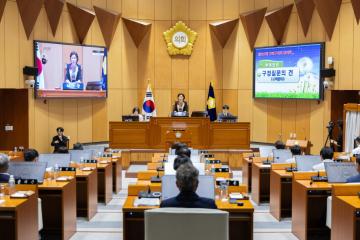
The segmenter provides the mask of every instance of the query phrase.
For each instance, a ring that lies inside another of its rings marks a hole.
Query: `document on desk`
[[[159,206],[160,204],[160,199],[158,198],[138,198],[134,201],[134,205],[135,207],[142,206]]]

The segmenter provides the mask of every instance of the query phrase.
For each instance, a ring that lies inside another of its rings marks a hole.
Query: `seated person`
[[[355,144],[356,148],[353,149],[352,152],[353,155],[360,155],[360,136],[355,139]]]
[[[25,149],[24,156],[24,161],[29,162],[36,162],[38,160],[39,154],[37,150],[33,149],[27,149],[26,151]]]
[[[170,207],[193,208],[201,208],[218,209],[213,199],[204,198],[197,195],[196,192],[199,182],[198,178],[199,174],[198,170],[191,164],[183,164],[176,170],[176,185],[180,191],[180,192],[176,197],[165,200],[161,202],[160,207]]]
[[[183,147],[178,149],[175,151],[175,154],[178,156],[185,156],[189,158],[191,157],[191,151],[190,149],[186,147]]]
[[[173,165],[174,170],[176,171],[181,165],[186,164],[192,164],[192,163],[189,157],[185,156],[179,156],[175,158]]]
[[[295,156],[300,155],[302,154],[301,149],[301,147],[299,145],[295,145],[291,147],[290,150],[293,156],[293,157],[287,160],[286,159],[286,163],[296,163]]]
[[[54,153],[62,154],[66,154],[70,152],[68,151],[67,147],[62,146],[60,147],[59,147],[57,151]]]
[[[132,111],[131,117],[132,116],[138,116],[139,117],[139,121],[144,121],[144,118],[142,114],[140,114],[140,111],[138,107],[134,107]]]
[[[77,142],[78,143],[73,144],[73,150],[84,150],[83,145],[81,143]]]
[[[224,106],[223,104],[222,111],[223,112],[218,115],[218,121],[222,121],[223,119],[224,118],[229,117],[233,117],[233,116],[229,111],[229,106],[225,104]]]
[[[0,153],[0,183],[8,183],[10,176],[11,175],[7,173],[9,166],[9,159],[7,155],[5,154]]]
[[[323,147],[320,152],[321,160],[322,158],[323,162],[315,165],[313,167],[313,171],[325,171],[325,167],[324,162],[333,162],[333,158],[334,154],[333,149],[330,147]]]
[[[189,108],[188,104],[185,100],[185,95],[183,93],[179,93],[177,96],[177,100],[178,99],[175,103],[173,108],[173,112],[177,113],[178,112],[183,112],[187,113],[189,112]]]
[[[360,183],[360,156],[357,156],[356,160],[357,166],[358,170],[357,168],[359,174],[355,176],[350,177],[347,179],[347,183]]]
[[[184,143],[178,142],[176,142],[172,144],[171,149],[174,149],[176,153],[176,150],[180,150],[179,149],[184,147],[187,148],[187,145]]]
[[[275,145],[275,148],[278,149],[285,149],[286,146],[285,145],[281,140],[277,140],[274,145]]]

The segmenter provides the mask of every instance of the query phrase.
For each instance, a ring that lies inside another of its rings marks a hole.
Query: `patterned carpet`
[[[127,178],[123,177],[123,190],[119,193],[113,196],[113,200],[108,205],[100,204],[98,206],[98,212],[90,222],[83,218],[78,218],[77,225],[77,233],[70,240],[122,240],[122,232],[123,228],[122,219],[122,206],[127,195],[127,185],[137,181],[133,178]],[[280,240],[294,240],[298,239],[291,233],[291,221],[287,220],[279,222],[269,214],[269,209],[268,205],[263,205],[259,206],[255,206],[254,221],[254,240],[269,240],[273,239]],[[241,180],[241,171],[235,171],[233,177]],[[130,170],[133,171],[137,171],[144,168],[143,166],[132,166]],[[122,175],[125,176],[125,170]]]

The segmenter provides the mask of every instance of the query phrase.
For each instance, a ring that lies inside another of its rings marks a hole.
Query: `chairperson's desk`
[[[13,199],[8,196],[5,197],[5,202],[0,203],[0,238],[5,240],[19,240],[38,239],[38,200],[36,194],[34,194],[29,197],[25,199]]]
[[[130,148],[135,149],[164,149],[167,144],[169,135],[173,131],[181,131],[186,132],[181,136],[190,136],[190,140],[186,139],[192,147],[202,149],[249,149],[250,145],[250,123],[246,122],[230,123],[221,123],[217,122],[211,123],[208,118],[184,118],[154,117],[148,122],[110,122],[109,131],[110,147],[115,148],[126,149]],[[180,135],[178,141],[182,140]]]
[[[218,209],[229,212],[229,240],[253,240],[253,215],[254,209],[252,205],[249,200],[243,200],[244,206],[239,206],[218,200],[216,202]],[[134,202],[137,197],[135,196],[128,196],[123,206],[123,234],[124,240],[141,240],[145,239],[144,234],[144,211],[155,207],[135,207]]]

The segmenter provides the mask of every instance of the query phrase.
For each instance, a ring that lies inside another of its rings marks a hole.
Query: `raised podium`
[[[195,117],[154,117],[148,122],[110,122],[109,133],[110,147],[121,149],[162,149],[166,148],[172,143],[178,141],[184,142],[190,145],[194,148],[203,149],[250,149],[250,123],[246,122],[238,122],[234,123],[224,122],[210,122],[209,118]]]

